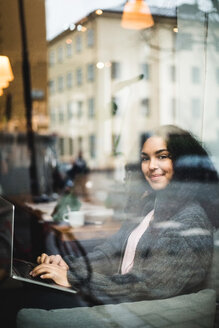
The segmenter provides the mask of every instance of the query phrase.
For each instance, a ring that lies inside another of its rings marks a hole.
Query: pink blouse
[[[123,259],[121,270],[121,274],[125,274],[129,272],[132,268],[134,263],[134,259],[137,245],[141,237],[148,227],[150,222],[153,218],[154,212],[154,210],[150,211],[137,227],[133,230],[128,239]]]

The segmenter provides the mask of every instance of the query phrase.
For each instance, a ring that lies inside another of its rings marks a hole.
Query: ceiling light
[[[137,30],[144,29],[148,28],[154,25],[154,21],[148,6],[144,0],[129,0],[125,5],[122,17],[121,27],[128,29],[133,29]]]
[[[100,9],[98,9],[94,12],[98,15],[102,15],[103,11]]]

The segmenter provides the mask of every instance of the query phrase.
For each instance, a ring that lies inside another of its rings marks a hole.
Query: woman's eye
[[[167,155],[160,155],[158,158],[162,160],[162,159],[166,159],[170,157]]]
[[[143,158],[141,158],[142,163],[144,161],[148,161],[149,159],[145,157]]]

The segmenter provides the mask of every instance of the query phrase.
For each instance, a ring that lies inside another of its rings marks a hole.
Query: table
[[[66,241],[80,240],[99,239],[107,238],[118,231],[121,225],[121,222],[113,219],[106,219],[108,220],[104,220],[102,224],[85,224],[85,225],[81,227],[73,228],[67,225],[63,225],[51,224],[51,229],[53,229],[57,234],[61,240]]]

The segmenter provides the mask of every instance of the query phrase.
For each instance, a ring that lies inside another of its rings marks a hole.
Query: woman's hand
[[[68,281],[67,277],[67,273],[68,269],[65,267],[61,266],[58,264],[48,264],[44,263],[35,267],[30,273],[30,275],[32,275],[34,277],[39,275],[41,279],[51,279],[57,284],[64,287],[71,287],[71,286]]]
[[[69,269],[69,266],[67,264],[60,255],[54,255],[48,256],[47,254],[43,253],[39,256],[37,258],[37,263],[40,264],[55,264],[64,268]]]

